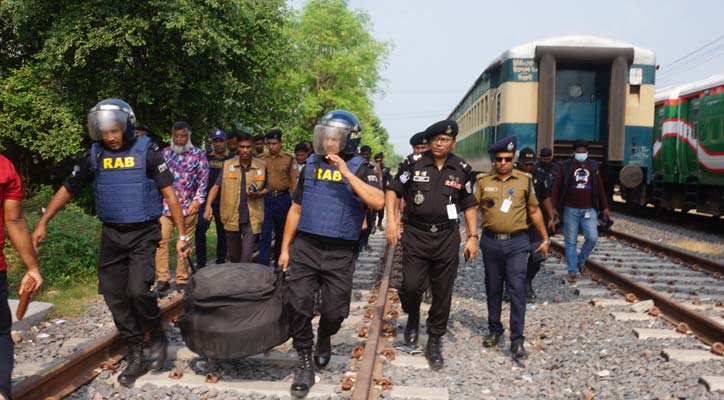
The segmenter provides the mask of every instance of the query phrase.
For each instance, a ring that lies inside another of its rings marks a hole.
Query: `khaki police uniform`
[[[501,314],[503,283],[506,283],[511,298],[510,335],[511,345],[518,345],[524,342],[525,294],[525,280],[527,269],[527,262],[531,248],[528,233],[528,205],[538,205],[531,178],[528,174],[514,169],[511,176],[504,180],[500,179],[494,172],[479,174],[476,180],[476,194],[482,215],[481,225],[483,232],[480,243],[485,269],[485,280],[488,314],[489,333],[503,334],[504,329],[500,320]]]

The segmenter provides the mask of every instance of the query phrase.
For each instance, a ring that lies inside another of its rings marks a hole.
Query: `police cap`
[[[426,136],[426,132],[422,131],[417,133],[411,137],[409,142],[411,146],[422,145],[430,144],[429,143],[430,139]]]
[[[217,139],[226,140],[226,134],[223,130],[219,129],[215,129],[212,134],[211,137],[212,141],[213,140]]]
[[[517,136],[510,136],[497,141],[488,148],[488,153],[509,152],[515,152],[517,147],[517,140],[518,142]]]
[[[553,155],[552,150],[550,147],[545,147],[540,150],[539,157],[550,157]]]
[[[442,120],[431,125],[424,131],[427,138],[431,138],[436,135],[443,134],[455,138],[458,133],[458,127],[457,123],[453,120]]]
[[[267,140],[271,139],[280,140],[281,142],[282,137],[282,133],[281,129],[276,128],[266,132],[264,136]]]
[[[536,162],[536,158],[535,153],[530,147],[526,147],[522,149],[521,149],[519,153],[518,162],[521,163],[525,164],[530,163],[534,163]]]

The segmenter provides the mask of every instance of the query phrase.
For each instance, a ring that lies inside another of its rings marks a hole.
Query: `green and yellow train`
[[[724,75],[717,75],[707,79],[673,87],[664,88],[657,91],[655,107],[655,123],[652,166],[653,172],[650,201],[660,207],[666,209],[695,210],[717,216],[723,215],[724,207]]]
[[[603,38],[584,36],[566,36],[550,38],[525,44],[506,50],[485,69],[449,116],[458,122],[460,131],[455,152],[463,157],[478,171],[488,171],[491,165],[487,149],[488,145],[504,137],[515,135],[519,137],[519,148],[528,146],[536,150],[545,147],[552,147],[556,158],[566,158],[572,154],[572,142],[576,139],[585,139],[591,144],[590,157],[599,161],[610,194],[616,184],[627,201],[643,204],[647,201],[648,184],[652,178],[652,167],[655,90],[655,54],[651,51],[625,43]]]

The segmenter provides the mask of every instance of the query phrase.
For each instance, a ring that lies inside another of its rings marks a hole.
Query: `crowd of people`
[[[128,366],[119,376],[119,383],[129,386],[149,370],[161,368],[166,361],[167,340],[156,298],[170,291],[169,251],[174,229],[177,234],[175,288],[183,291],[188,281],[193,239],[197,269],[208,265],[207,233],[213,219],[217,235],[214,263],[245,263],[254,261],[283,269],[287,273],[289,327],[301,364],[290,390],[294,396],[305,396],[315,383],[315,368],[325,368],[331,357],[331,339],[349,313],[354,262],[373,232],[383,229],[390,246],[401,242],[403,249],[403,280],[399,293],[403,309],[408,315],[403,338],[409,346],[418,346],[421,299],[428,290],[432,300],[426,323],[428,338],[424,352],[432,369],[443,368],[442,338],[446,334],[455,280],[461,254],[466,262],[483,252],[489,333],[483,340],[486,346],[497,346],[502,339],[501,304],[506,296],[510,302],[510,353],[515,360],[525,358],[524,338],[525,302],[534,300],[533,280],[549,250],[550,238],[562,218],[569,281],[585,271],[585,263],[597,240],[596,223],[599,210],[608,218],[607,198],[596,162],[588,158],[587,142],[576,141],[572,159],[554,163],[551,148],[517,150],[517,137],[508,137],[488,146],[493,170],[476,175],[464,160],[452,153],[459,128],[454,120],[441,120],[410,138],[413,153],[401,162],[394,176],[384,162],[384,153],[373,155],[370,146],[360,146],[362,127],[356,115],[344,110],[329,111],[317,123],[311,140],[295,144],[293,154],[283,151],[283,132],[277,128],[255,136],[243,129],[211,131],[208,151],[192,144],[192,126],[180,120],[171,126],[171,145],[161,149],[148,127],[136,123],[131,106],[119,99],[102,100],[88,112],[87,130],[94,144],[51,200],[31,236],[20,209],[20,182],[10,163],[0,156],[0,214],[28,270],[20,291],[37,292],[42,283],[35,255],[51,219],[87,184],[93,181],[97,215],[103,223],[98,269],[99,287],[122,339],[128,344]],[[5,263],[0,255],[0,398],[9,398],[12,357]],[[321,316],[315,342],[312,324],[316,298]],[[580,253],[575,249],[579,228],[586,238]],[[465,219],[465,241],[459,235],[460,214]],[[144,353],[144,332],[150,331],[148,351]],[[5,237],[0,229],[0,248]]]

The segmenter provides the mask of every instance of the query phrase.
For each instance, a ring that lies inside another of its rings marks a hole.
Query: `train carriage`
[[[575,139],[584,139],[590,142],[590,157],[600,162],[604,181],[612,194],[614,185],[619,185],[622,194],[628,201],[644,204],[646,200],[646,186],[651,178],[651,161],[654,118],[654,102],[655,56],[652,51],[621,42],[603,38],[584,36],[565,36],[546,39],[517,46],[505,51],[486,68],[451,113],[450,118],[458,122],[460,129],[456,151],[478,171],[488,171],[491,165],[487,149],[488,145],[504,137],[515,135],[519,137],[519,148],[529,146],[537,152],[542,147],[553,147],[556,158],[565,158],[572,155],[572,144]]]
[[[652,167],[653,171],[651,201],[656,205],[665,209],[692,209],[717,216],[721,216],[724,209],[724,74],[682,85],[660,89],[656,94],[654,139]]]

